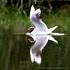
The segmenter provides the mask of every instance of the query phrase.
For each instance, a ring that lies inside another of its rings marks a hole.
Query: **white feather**
[[[53,27],[49,29],[48,28],[44,22],[40,19],[39,20],[36,16],[36,14],[38,14],[42,11],[39,9],[35,10],[34,6],[32,5],[30,13],[30,19],[33,24],[35,27],[33,31],[29,34],[28,32],[27,35],[30,35],[35,41],[34,45],[30,48],[30,54],[31,60],[32,62],[36,62],[37,64],[41,64],[41,53],[48,41],[48,40],[55,41],[53,42],[58,43],[58,41],[53,38],[52,35],[56,36],[65,35],[61,33],[62,34],[58,33],[53,33],[53,32],[58,26]]]

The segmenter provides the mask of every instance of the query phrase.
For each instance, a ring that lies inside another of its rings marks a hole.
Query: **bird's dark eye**
[[[36,14],[36,16],[39,20],[40,17],[40,13]]]

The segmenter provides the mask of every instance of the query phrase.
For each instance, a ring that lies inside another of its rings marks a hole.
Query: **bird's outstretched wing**
[[[34,6],[32,4],[30,12],[30,18],[31,18],[35,10]]]
[[[37,62],[35,63],[41,64],[41,53],[43,49],[48,41],[48,40],[47,36],[36,36],[36,41],[32,47],[30,49],[30,53],[32,63],[33,62]]]

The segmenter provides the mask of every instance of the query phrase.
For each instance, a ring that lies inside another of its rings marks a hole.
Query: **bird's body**
[[[37,21],[39,22],[34,22],[35,24],[34,23],[35,27],[36,28],[32,31],[33,35],[34,33],[38,34],[39,33],[40,34],[41,32],[41,34],[45,33],[47,29],[46,24],[43,23],[42,20]],[[42,32],[43,32],[44,33],[42,33]]]
[[[30,55],[32,63],[33,62],[37,62],[35,63],[41,64],[41,55],[42,51],[47,43],[49,39],[50,40],[53,41],[57,43],[59,42],[52,37],[54,34],[55,36],[64,35],[64,34],[55,33],[51,33],[58,27],[56,25],[55,27],[48,29],[48,28],[44,22],[39,18],[41,14],[41,10],[39,9],[35,10],[35,9],[32,5],[30,13],[30,20],[35,27],[32,32],[26,34],[30,36],[34,39],[35,43],[34,44],[30,49]]]

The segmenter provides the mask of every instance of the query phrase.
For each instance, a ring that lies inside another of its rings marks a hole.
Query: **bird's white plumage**
[[[34,40],[35,41],[34,45],[30,48],[30,55],[32,63],[33,62],[37,62],[35,63],[41,64],[41,55],[42,51],[47,43],[49,41],[47,40],[55,41],[53,42],[57,43],[59,42],[52,37],[53,35],[56,36],[65,35],[62,33],[63,34],[57,33],[51,33],[59,26],[55,26],[49,29],[48,28],[44,22],[39,18],[38,18],[41,14],[41,10],[39,9],[35,10],[34,6],[32,5],[30,13],[30,20],[33,24],[35,26],[34,30],[30,33],[27,33],[27,35],[31,36]]]
[[[42,50],[45,46],[48,41],[48,40],[47,36],[36,36],[36,41],[32,47],[30,49],[31,61],[34,62],[34,61],[39,64],[41,63],[41,56]],[[40,59],[40,60],[39,61],[39,59]]]
[[[31,7],[30,13],[30,17],[31,19],[33,12],[34,14],[35,9],[33,5]]]

